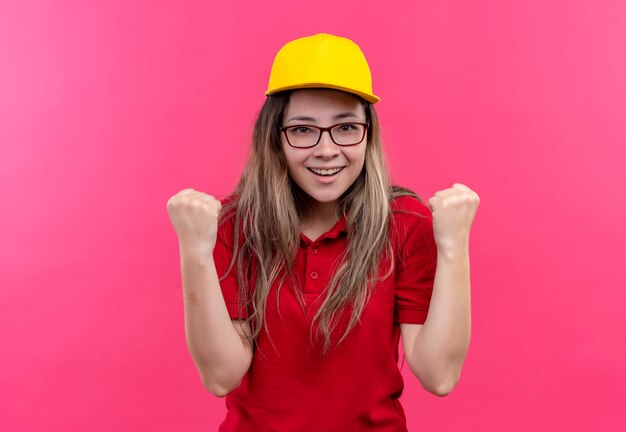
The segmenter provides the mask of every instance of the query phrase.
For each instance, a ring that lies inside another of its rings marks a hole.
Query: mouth
[[[326,177],[331,177],[338,174],[341,171],[346,167],[333,168],[331,169],[319,169],[307,167],[308,170],[315,174],[319,176]]]

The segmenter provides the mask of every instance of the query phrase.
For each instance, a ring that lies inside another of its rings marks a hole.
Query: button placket
[[[316,241],[310,245],[308,249],[309,254],[307,261],[307,275],[308,283],[304,284],[309,286],[306,292],[311,293],[316,293],[320,290],[315,281],[320,277],[320,275],[317,270],[320,270],[317,257],[319,253],[319,246]]]

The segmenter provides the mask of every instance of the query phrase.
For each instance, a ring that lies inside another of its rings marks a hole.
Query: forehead
[[[330,117],[339,112],[352,112],[359,116],[364,116],[364,108],[359,98],[349,93],[337,90],[327,89],[300,89],[292,92],[284,114],[285,119],[295,115],[307,115],[314,118],[323,118]]]

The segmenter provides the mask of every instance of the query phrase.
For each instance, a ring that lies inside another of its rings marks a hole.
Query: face
[[[282,146],[287,160],[289,174],[295,183],[317,203],[328,205],[337,204],[339,198],[352,185],[363,169],[367,142],[367,135],[360,144],[349,146],[340,146],[334,143],[328,132],[323,132],[317,145],[310,148],[295,148],[289,145],[284,134],[281,133]],[[283,126],[304,125],[327,127],[340,123],[358,122],[365,123],[366,119],[363,105],[357,97],[345,92],[327,89],[303,89],[294,91],[291,95],[283,116]]]

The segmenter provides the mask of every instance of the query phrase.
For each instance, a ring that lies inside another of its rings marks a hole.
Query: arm
[[[181,245],[181,268],[183,288],[186,341],[191,355],[200,374],[204,385],[211,393],[219,397],[223,397],[237,387],[251,364],[253,351],[250,343],[242,339],[241,335],[250,333],[249,324],[243,320],[231,320],[228,313],[220,287],[217,273],[212,254],[201,254]]]
[[[424,388],[437,395],[442,396],[451,392],[458,382],[469,347],[471,331],[469,239],[471,225],[479,204],[479,196],[465,185],[455,183],[452,188],[437,192],[429,201],[432,212],[434,238],[437,246],[437,265],[433,285],[432,295],[426,320],[423,325],[401,324],[403,345],[409,366]]]
[[[406,357],[410,368],[425,389],[439,396],[443,396],[451,392],[459,380],[462,368],[469,346],[471,332],[469,254],[466,248],[461,248],[455,253],[437,253],[437,267],[431,301],[427,319],[423,325],[413,324],[401,324],[402,341]]]

